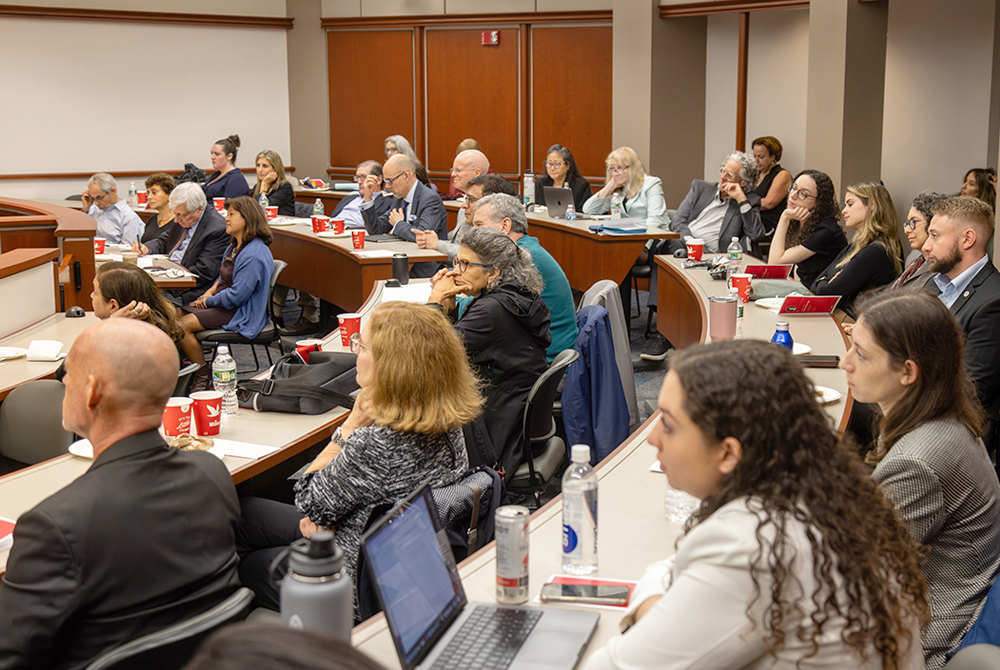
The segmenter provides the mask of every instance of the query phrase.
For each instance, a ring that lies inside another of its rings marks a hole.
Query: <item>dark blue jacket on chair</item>
[[[581,308],[576,316],[579,333],[574,349],[582,356],[569,367],[561,399],[563,420],[567,437],[567,445],[586,444],[591,447],[592,463],[601,461],[625,440],[629,433],[629,413],[618,370],[608,312],[604,307],[593,305]]]

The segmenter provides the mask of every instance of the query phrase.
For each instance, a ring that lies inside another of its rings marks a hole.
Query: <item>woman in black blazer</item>
[[[556,144],[548,149],[545,165],[547,175],[536,181],[536,202],[540,205],[545,205],[544,186],[567,188],[572,190],[576,211],[582,211],[583,205],[591,195],[590,185],[581,175],[571,152],[561,144]]]
[[[286,178],[281,157],[274,151],[266,149],[257,154],[255,163],[257,176],[257,181],[252,192],[252,198],[259,200],[261,192],[267,193],[268,205],[278,207],[278,215],[295,217],[295,197],[292,185]]]

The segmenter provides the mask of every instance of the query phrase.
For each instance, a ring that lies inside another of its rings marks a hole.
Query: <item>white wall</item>
[[[754,11],[750,15],[748,59],[747,142],[746,150],[751,151],[750,143],[756,136],[771,135],[777,137],[784,147],[782,164],[794,173],[804,167],[809,28],[808,10]],[[705,180],[718,180],[718,167],[724,157],[735,148],[738,63],[738,17],[735,13],[709,16],[706,52],[706,87]]]
[[[20,96],[8,96],[0,109],[0,126],[3,130],[3,174],[180,169],[188,162],[208,168],[208,154],[213,141],[236,132],[243,142],[237,165],[250,168],[258,151],[267,147],[280,153],[287,164],[295,164],[290,152],[286,30],[35,19],[6,19],[0,22],[0,62],[7,64],[4,74],[5,91],[20,91]],[[15,197],[62,198],[83,188],[79,181],[0,180],[0,194]],[[172,69],[186,56],[193,64],[177,68],[193,74],[188,83]]]

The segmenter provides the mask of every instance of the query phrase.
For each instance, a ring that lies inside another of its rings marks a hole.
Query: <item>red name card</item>
[[[787,279],[790,275],[793,266],[790,264],[777,264],[773,265],[748,265],[744,271],[745,273],[753,275],[756,279]]]
[[[791,315],[814,314],[829,314],[833,312],[841,296],[790,296],[785,297],[778,314]]]

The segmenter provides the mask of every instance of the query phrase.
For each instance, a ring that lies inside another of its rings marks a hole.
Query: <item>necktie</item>
[[[176,251],[188,236],[190,233],[191,228],[185,228],[183,234],[178,241],[170,251],[167,255],[168,258]]]

